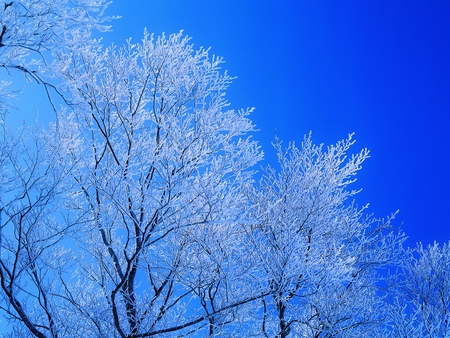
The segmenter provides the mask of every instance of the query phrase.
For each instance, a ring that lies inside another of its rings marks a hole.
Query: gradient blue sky
[[[364,190],[356,199],[360,205],[370,203],[370,211],[379,218],[400,210],[395,223],[400,224],[409,236],[408,244],[412,246],[418,241],[429,244],[436,240],[442,243],[450,240],[448,217],[450,210],[450,116],[450,1],[380,0],[327,1],[195,0],[115,0],[106,14],[123,16],[112,22],[114,31],[105,36],[104,42],[121,44],[131,36],[135,42],[140,40],[145,27],[156,35],[184,30],[196,47],[211,47],[211,53],[224,57],[230,74],[238,77],[230,88],[227,96],[233,108],[256,107],[252,119],[260,130],[255,136],[266,152],[266,163],[275,161],[272,145],[275,127],[281,140],[300,142],[311,129],[315,143],[332,144],[354,131],[356,140],[355,151],[365,147],[371,149],[371,158],[366,162],[355,186]]]

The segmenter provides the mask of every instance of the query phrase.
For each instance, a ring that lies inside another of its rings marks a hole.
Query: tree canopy
[[[351,188],[357,173],[369,155],[367,148],[352,154],[353,135],[328,147],[315,145],[308,134],[300,146],[274,139],[278,163],[257,171],[264,154],[252,136],[256,130],[249,118],[252,109],[232,110],[224,94],[234,78],[221,70],[222,58],[210,55],[208,49],[196,49],[182,33],[156,37],[144,31],[142,42],[106,47],[91,37],[93,30],[108,30],[103,12],[107,4],[101,0],[59,1],[18,0],[0,5],[0,67],[10,72],[20,72],[44,87],[49,100],[56,96],[63,98],[62,107],[53,106],[55,118],[49,126],[32,125],[13,130],[9,126],[8,83],[2,82],[0,161],[3,173],[0,190],[0,311],[8,326],[1,333],[5,337],[334,337],[442,337],[449,333],[448,245],[410,250],[402,247],[406,236],[392,225],[394,214],[382,220],[367,214],[367,206],[359,207],[352,198],[359,192]],[[388,275],[388,268],[400,269]]]

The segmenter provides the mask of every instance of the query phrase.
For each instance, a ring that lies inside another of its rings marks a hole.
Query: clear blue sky
[[[360,0],[347,1],[295,0],[288,1],[234,0],[115,0],[107,12],[111,15],[121,15],[122,19],[112,22],[114,31],[105,36],[105,45],[113,41],[119,45],[131,36],[135,42],[140,40],[145,27],[156,34],[177,32],[183,29],[195,46],[211,47],[211,53],[225,57],[228,72],[238,77],[228,91],[228,98],[234,108],[256,107],[252,119],[260,130],[256,137],[264,148],[267,162],[275,161],[271,145],[275,129],[282,140],[301,142],[303,135],[312,130],[316,143],[332,144],[355,131],[357,141],[355,151],[363,147],[371,149],[371,156],[360,173],[356,186],[365,189],[357,198],[359,205],[370,203],[370,211],[380,218],[400,209],[396,224],[403,223],[403,228],[410,237],[408,244],[450,241],[449,217],[450,209],[450,1]]]

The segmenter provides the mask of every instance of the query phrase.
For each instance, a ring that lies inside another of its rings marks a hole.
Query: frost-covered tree
[[[8,329],[14,337],[59,335],[55,317],[57,306],[54,290],[56,272],[65,270],[62,257],[65,250],[56,244],[65,239],[72,224],[69,218],[65,218],[62,195],[66,188],[64,178],[68,168],[61,167],[52,153],[48,152],[39,127],[30,128],[23,126],[15,131],[8,128],[8,109],[12,103],[7,101],[11,95],[6,78],[0,81],[0,124],[1,128],[0,159],[2,174],[0,189],[0,256],[1,307],[9,322]],[[43,85],[49,97],[49,88],[57,89],[51,65],[56,52],[70,49],[83,43],[96,43],[89,37],[92,29],[106,29],[102,15],[106,1],[53,1],[15,0],[0,2],[0,66],[3,75],[21,71],[28,79]],[[21,326],[11,325],[15,321],[22,322]],[[7,329],[2,322],[0,333]]]
[[[389,327],[386,335],[394,338],[445,337],[450,336],[450,246],[448,242],[441,246],[436,243],[425,248],[419,243],[414,251],[409,252],[405,257],[399,274],[394,280],[392,296],[388,311]]]
[[[154,40],[146,34],[141,44],[130,44],[118,49],[111,47],[104,51],[88,48],[72,51],[70,56],[60,52],[59,70],[71,99],[71,113],[60,113],[52,129],[43,136],[46,153],[53,157],[49,161],[64,177],[65,197],[60,198],[60,207],[68,210],[76,220],[76,233],[61,232],[65,243],[51,243],[64,252],[65,264],[46,256],[46,274],[35,277],[50,279],[44,290],[47,295],[43,301],[40,288],[27,289],[24,279],[12,278],[7,272],[3,279],[9,283],[4,290],[16,295],[18,307],[6,309],[11,319],[18,319],[17,333],[28,328],[32,334],[39,336],[111,336],[132,337],[179,334],[204,330],[211,335],[232,318],[234,308],[257,297],[238,288],[239,274],[243,275],[238,242],[237,222],[246,205],[240,189],[241,183],[251,180],[251,171],[246,170],[262,158],[257,146],[246,134],[254,129],[247,117],[250,110],[234,111],[227,108],[224,91],[232,79],[228,75],[219,73],[220,58],[209,58],[206,50],[194,51],[187,38],[178,34]],[[28,243],[12,247],[10,257],[4,257],[4,272],[21,261],[23,274],[30,275],[34,267],[25,261],[19,249],[32,246]],[[46,183],[46,176],[30,169],[30,177],[34,174]],[[45,245],[37,257],[44,257]],[[6,303],[14,303],[7,294]],[[65,223],[65,219],[56,219],[57,223]]]
[[[301,148],[291,144],[284,151],[279,140],[274,144],[277,151],[279,170],[268,166],[259,185],[254,188],[252,194],[256,223],[248,230],[255,262],[260,268],[259,280],[273,291],[272,295],[262,298],[258,328],[265,337],[363,337],[383,320],[380,315],[381,299],[377,293],[378,269],[393,261],[400,253],[403,236],[395,234],[391,228],[390,221],[376,221],[364,215],[365,208],[359,208],[349,199],[358,192],[347,188],[355,180],[355,175],[368,155],[366,148],[349,158],[347,153],[354,142],[351,137],[323,150],[321,146],[313,145],[310,136],[305,138]]]
[[[41,137],[41,130],[22,127],[15,131],[10,131],[5,124],[7,117],[4,112],[1,116],[0,163],[2,174],[0,190],[0,308],[8,323],[12,337],[26,337],[32,335],[36,337],[57,337],[60,330],[57,324],[59,298],[56,293],[55,279],[58,273],[63,273],[66,266],[64,259],[66,249],[60,242],[65,240],[69,234],[73,223],[64,215],[62,204],[67,199],[63,196],[68,186],[64,186],[66,171],[57,163],[57,157],[47,151],[45,142]],[[4,333],[5,327],[4,320],[0,332]],[[17,321],[21,324],[16,326]]]
[[[122,337],[151,336],[174,332],[175,337],[193,330],[200,330],[206,320],[212,325],[208,330],[213,334],[216,324],[221,325],[231,316],[225,309],[250,298],[242,291],[233,290],[233,274],[242,269],[232,257],[240,253],[236,247],[237,223],[245,205],[239,186],[252,178],[249,169],[262,157],[257,146],[247,135],[254,128],[247,116],[250,110],[235,111],[227,108],[224,92],[231,80],[230,75],[219,73],[220,58],[210,57],[204,48],[195,52],[182,33],[156,39],[146,34],[140,44],[129,43],[121,48],[111,47],[102,52],[86,49],[66,56],[61,54],[61,72],[73,101],[71,114],[60,115],[52,136],[62,144],[60,162],[73,167],[71,174],[77,185],[72,201],[76,210],[86,213],[76,241],[83,252],[77,277],[84,277],[78,286],[89,292],[91,299],[103,295],[93,309],[86,307],[86,292],[75,291],[69,286],[67,296],[97,336],[113,332]]]
[[[105,30],[109,28],[104,23],[109,19],[103,16],[108,3],[104,0],[79,0],[75,1],[61,0],[13,0],[9,1],[0,1],[0,68],[9,72],[20,71],[29,79],[43,85],[49,96],[49,89],[56,89],[55,82],[51,79],[54,75],[51,70],[54,54],[61,51],[74,48],[94,42],[90,35],[93,30]],[[8,94],[7,87],[8,82],[3,80],[0,84],[1,101]]]

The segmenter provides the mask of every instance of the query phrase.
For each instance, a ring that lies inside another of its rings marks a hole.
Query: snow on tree
[[[400,273],[391,281],[392,287],[391,301],[387,312],[389,327],[385,336],[396,337],[446,337],[450,335],[450,261],[450,248],[449,243],[445,243],[441,246],[436,243],[425,248],[420,242],[414,251],[410,251],[404,259]]]
[[[444,335],[448,305],[445,287],[448,246],[419,249],[420,259],[402,254],[403,234],[392,230],[392,216],[385,220],[375,219],[353,201],[356,192],[350,188],[369,153],[366,149],[349,156],[354,142],[351,136],[325,149],[306,136],[300,148],[291,143],[284,149],[280,140],[274,140],[279,164],[264,168],[259,182],[255,182],[255,165],[262,160],[262,152],[251,136],[255,130],[249,116],[253,109],[233,110],[224,95],[233,78],[220,69],[224,60],[194,47],[183,33],[155,38],[146,32],[139,44],[129,40],[121,47],[104,47],[90,36],[93,29],[105,29],[103,11],[106,5],[104,1],[86,0],[76,2],[23,0],[1,3],[0,66],[9,71],[18,70],[48,89],[53,87],[64,99],[65,106],[56,111],[56,119],[48,129],[38,125],[9,130],[6,96],[2,101],[0,159],[3,174],[0,189],[0,311],[9,325],[4,337],[280,337],[378,337],[399,331],[398,324],[418,334]],[[388,299],[380,288],[386,281],[382,269],[401,264],[403,269]]]
[[[306,137],[300,149],[291,143],[284,152],[279,139],[275,142],[280,170],[268,167],[259,185],[254,188],[251,198],[254,204],[256,224],[251,229],[250,239],[255,261],[261,270],[260,280],[272,290],[272,294],[262,299],[260,326],[265,337],[286,337],[290,335],[305,337],[363,337],[383,320],[379,311],[382,305],[382,298],[377,295],[378,269],[390,263],[400,254],[404,236],[395,234],[391,229],[390,220],[384,221],[374,220],[364,215],[365,208],[359,208],[349,199],[358,192],[347,188],[355,180],[355,175],[368,155],[366,148],[350,158],[347,153],[354,142],[351,135],[346,139],[324,151],[321,146],[314,145],[310,136]]]
[[[57,90],[53,80],[52,67],[53,55],[67,48],[72,49],[94,42],[90,35],[93,30],[103,31],[110,28],[104,23],[110,19],[102,15],[107,6],[106,0],[79,0],[75,1],[61,0],[13,0],[9,1],[0,1],[0,67],[8,72],[15,71],[20,71],[30,80],[43,84],[49,98],[51,98],[49,89]],[[8,93],[7,86],[8,82],[4,81],[0,84],[0,92],[3,102]]]
[[[240,189],[241,183],[251,180],[249,168],[262,158],[256,142],[247,135],[254,129],[247,116],[251,110],[234,111],[227,108],[224,92],[231,80],[230,75],[219,73],[221,58],[209,57],[205,49],[194,51],[187,38],[180,33],[155,40],[146,33],[141,44],[129,43],[121,48],[112,47],[103,52],[84,50],[79,57],[65,59],[68,63],[62,63],[62,72],[73,99],[73,113],[59,116],[59,124],[54,127],[55,137],[62,139],[57,144],[68,144],[61,155],[60,162],[73,164],[73,177],[78,187],[73,202],[77,204],[76,209],[86,213],[76,241],[85,251],[83,279],[92,282],[85,286],[94,295],[105,294],[102,312],[109,312],[104,330],[96,334],[105,334],[113,328],[121,336],[148,336],[182,330],[175,335],[201,327],[203,320],[226,316],[225,308],[248,299],[248,295],[236,293],[232,289],[230,270],[240,269],[230,257],[235,254],[237,221],[246,204]],[[73,298],[81,314],[86,307]]]

